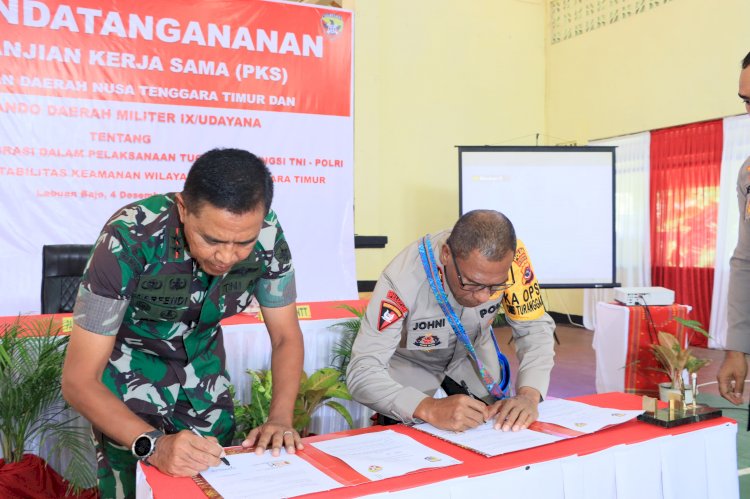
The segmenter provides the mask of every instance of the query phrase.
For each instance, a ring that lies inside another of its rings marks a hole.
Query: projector
[[[674,291],[663,287],[621,287],[614,288],[615,300],[627,306],[673,305],[674,301]]]

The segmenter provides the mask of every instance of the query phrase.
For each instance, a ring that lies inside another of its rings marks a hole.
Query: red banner
[[[198,1],[172,2],[130,2],[114,4],[88,0],[78,1],[0,0],[0,92],[105,100],[276,111],[341,116],[349,116],[351,101],[351,12],[255,0],[211,2],[210,20],[206,19],[207,3]]]

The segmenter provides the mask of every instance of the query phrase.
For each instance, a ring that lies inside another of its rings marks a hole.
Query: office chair
[[[65,244],[58,245],[43,245],[43,274],[41,296],[41,310],[43,314],[72,312],[81,278],[93,245]]]

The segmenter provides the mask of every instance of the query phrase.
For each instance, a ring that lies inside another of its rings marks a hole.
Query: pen
[[[187,426],[191,432],[192,432],[198,436],[205,438],[205,436],[200,433],[196,428],[191,425],[188,424]],[[220,457],[221,460],[225,465],[230,466],[230,464],[226,457]]]
[[[475,399],[480,401],[487,405],[487,403],[482,399],[473,394],[469,389],[468,386],[464,380],[461,381],[461,386],[464,390],[466,394],[474,398]]]

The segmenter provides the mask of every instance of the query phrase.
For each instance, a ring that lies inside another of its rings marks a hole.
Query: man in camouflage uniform
[[[244,310],[256,296],[273,344],[272,365],[275,392],[267,424],[252,430],[242,445],[255,445],[258,453],[270,447],[276,456],[283,445],[290,453],[302,448],[298,434],[292,428],[293,409],[302,366],[303,346],[295,309],[296,289],[290,251],[275,213],[270,208],[274,188],[269,171],[260,159],[245,150],[227,149],[209,151],[198,159],[188,173],[183,192],[154,196],[125,206],[109,219],[95,244],[80,287],[74,313],[74,324],[63,373],[63,392],[70,404],[92,422],[97,449],[101,497],[134,497],[135,466],[139,457],[168,474],[187,477],[219,464],[223,446],[229,445],[234,431],[233,404],[230,392],[220,320]],[[146,438],[150,446],[139,451],[136,444]],[[184,429],[196,428],[206,439]]]
[[[517,241],[512,223],[498,211],[476,210],[463,215],[453,229],[428,237],[437,268],[436,275],[444,287],[448,302],[457,315],[480,361],[493,380],[500,381],[500,362],[490,330],[500,307],[504,307],[506,320],[512,328],[520,363],[515,396],[498,400],[490,393],[465,345],[459,340],[431,288],[417,241],[404,249],[384,270],[377,283],[354,344],[347,374],[347,385],[354,399],[378,412],[381,422],[424,420],[439,428],[460,431],[475,427],[495,416],[495,427],[506,431],[527,428],[538,416],[538,404],[547,391],[554,354],[554,323],[544,309],[537,280],[524,245]],[[450,396],[444,398],[432,398],[441,385]]]

